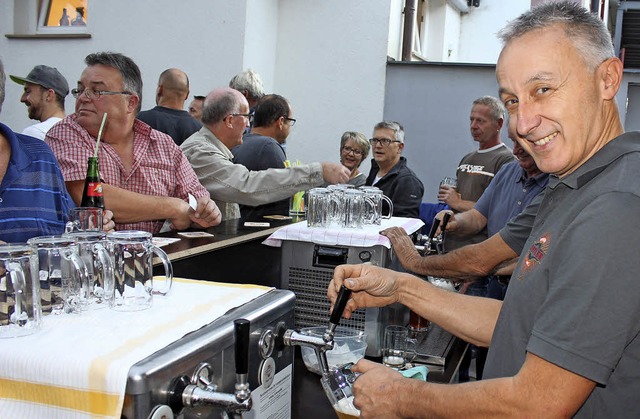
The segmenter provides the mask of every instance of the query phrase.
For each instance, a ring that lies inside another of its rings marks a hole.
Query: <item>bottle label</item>
[[[87,192],[87,196],[90,197],[102,197],[103,195],[102,187],[102,183],[100,182],[88,182]]]

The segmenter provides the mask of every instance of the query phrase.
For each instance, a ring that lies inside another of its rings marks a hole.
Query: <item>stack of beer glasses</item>
[[[307,214],[307,227],[340,229],[344,228],[357,229],[367,225],[380,225],[382,219],[390,219],[393,211],[393,205],[390,199],[384,195],[380,189],[370,186],[357,189],[351,185],[341,184],[330,186],[326,188],[315,188],[308,191]],[[387,202],[389,213],[383,216],[383,202]]]

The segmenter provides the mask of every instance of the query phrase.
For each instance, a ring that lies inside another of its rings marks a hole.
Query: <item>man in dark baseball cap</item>
[[[29,118],[42,122],[26,127],[23,133],[37,138],[44,139],[46,133],[51,127],[65,116],[64,101],[69,92],[69,87],[67,81],[57,69],[43,65],[38,65],[32,69],[26,77],[10,76],[13,81],[24,86],[24,92],[21,98],[21,102],[27,106]]]

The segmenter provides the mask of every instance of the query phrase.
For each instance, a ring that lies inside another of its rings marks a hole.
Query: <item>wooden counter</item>
[[[171,260],[175,276],[189,278],[221,282],[255,284],[275,287],[279,288],[280,280],[281,249],[261,244],[266,238],[278,229],[298,220],[269,220],[270,227],[247,227],[241,219],[224,221],[219,225],[203,231],[213,234],[213,237],[199,238],[183,238],[175,232],[157,234],[161,237],[181,238],[178,242],[162,247]],[[159,259],[154,257],[154,275],[164,274],[164,269]]]

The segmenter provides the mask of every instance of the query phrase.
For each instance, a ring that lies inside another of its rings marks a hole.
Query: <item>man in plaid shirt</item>
[[[86,172],[88,158],[94,154],[98,133],[104,113],[108,114],[102,135],[98,157],[106,207],[113,211],[117,230],[137,229],[156,233],[160,231],[165,220],[169,221],[172,229],[181,230],[191,227],[204,228],[219,224],[221,220],[220,212],[207,191],[201,184],[183,153],[168,135],[152,129],[147,124],[135,119],[141,103],[142,81],[139,68],[130,58],[117,53],[98,53],[89,55],[84,59],[87,66],[72,94],[76,99],[75,113],[66,117],[50,130],[45,139],[56,155],[66,181],[67,188],[76,203],[80,204]],[[195,211],[187,204],[188,192],[197,199],[197,207]]]

